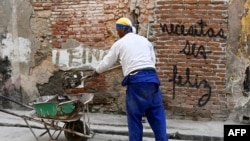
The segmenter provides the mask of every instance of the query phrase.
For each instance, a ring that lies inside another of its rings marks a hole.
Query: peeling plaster
[[[229,50],[231,51],[236,50],[234,54],[233,52],[229,54],[228,55],[227,59],[234,59],[233,61],[234,63],[230,62],[230,64],[228,64],[228,70],[231,70],[231,73],[227,72],[229,77],[231,74],[230,81],[227,82],[227,87],[231,87],[231,94],[230,100],[235,102],[234,109],[236,112],[236,119],[240,121],[241,122],[243,122],[244,117],[250,118],[250,114],[246,111],[249,111],[249,99],[247,92],[245,92],[243,85],[246,82],[243,82],[246,75],[246,69],[250,64],[250,29],[249,25],[250,21],[250,14],[249,10],[250,6],[250,0],[245,0],[237,1],[230,0],[230,4],[234,5],[234,9],[229,9],[233,18],[230,19],[232,29],[231,33],[231,37],[234,37],[233,41],[229,39],[229,46],[233,47]],[[241,23],[241,25],[236,25],[235,21],[239,23]],[[234,27],[242,27],[238,30]],[[239,38],[235,38],[236,35],[239,34]],[[244,8],[243,6],[242,4],[244,4]]]
[[[2,58],[6,56],[12,61],[10,62],[21,62],[28,63],[30,59],[31,47],[31,42],[27,39],[20,37],[14,39],[12,35],[13,34],[8,33],[5,39],[2,40],[2,45],[0,45],[1,49],[0,47],[1,56]]]
[[[245,58],[245,52],[242,48],[246,47],[245,46],[242,41],[244,40],[245,33],[246,31],[245,26],[247,22],[243,16],[245,12],[246,5],[246,1],[244,0],[231,0],[229,4],[228,10],[229,14],[229,34],[227,52],[227,65],[226,63],[227,69],[226,71],[227,75],[227,79],[226,90],[227,94],[230,94],[230,99],[228,100],[234,101],[238,101],[238,100],[243,94],[242,88],[244,79],[244,73],[248,63],[248,59]]]
[[[7,56],[8,56],[9,59],[12,65],[12,76],[11,78],[13,83],[16,83],[20,76],[20,65],[21,63],[25,63],[27,64],[31,59],[30,52],[31,54],[31,42],[27,39],[21,37],[13,38],[12,34],[8,33],[7,32],[6,38],[2,39],[2,44],[0,44],[0,56],[3,58]]]

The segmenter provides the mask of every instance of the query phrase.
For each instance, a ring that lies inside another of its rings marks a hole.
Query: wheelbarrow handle
[[[89,78],[93,76],[91,75],[87,75],[83,77],[82,76],[81,80],[84,80]]]
[[[58,106],[69,103],[78,101],[76,98],[75,100],[71,100],[59,103]]]

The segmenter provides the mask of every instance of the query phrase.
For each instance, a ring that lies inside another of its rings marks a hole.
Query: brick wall
[[[88,46],[93,47],[110,47],[114,41],[118,38],[116,34],[114,23],[118,18],[125,16],[130,18],[135,24],[138,29],[138,33],[146,36],[147,32],[147,25],[149,21],[154,21],[153,17],[154,1],[130,0],[110,0],[106,1],[98,0],[87,0],[89,1],[81,0],[32,0],[31,2],[34,9],[34,14],[32,18],[45,18],[43,13],[49,13],[49,16],[47,20],[47,25],[50,30],[51,28],[51,36],[52,47],[57,48],[61,48],[62,44],[68,39],[75,39],[78,41],[83,43]]]
[[[59,0],[56,2],[44,1],[40,1],[33,3],[35,10],[51,10],[51,14],[50,21],[52,32],[52,46],[56,48],[60,48],[62,43],[66,42],[67,39],[75,39],[82,42],[85,42],[90,45],[93,44],[93,41],[98,41],[101,45],[103,42],[103,34],[99,34],[104,31],[101,20],[95,15],[103,14],[102,8],[102,4],[98,4],[93,1],[86,1],[80,2],[80,0]]]
[[[93,48],[94,50],[99,48],[104,49],[109,48],[117,38],[117,36],[114,23],[117,19],[130,13],[129,6],[129,2],[126,0],[119,0],[121,1],[113,0],[104,1],[98,0],[32,0],[32,5],[34,9],[34,13],[32,17],[32,23],[33,31],[42,44],[41,50],[35,54],[40,54],[46,50],[50,50],[54,48],[72,48],[77,47],[73,43],[71,47],[67,42],[69,38],[83,44],[84,47]],[[116,111],[116,109],[121,109],[121,102],[123,102],[120,97],[123,97],[124,90],[117,81],[121,80],[122,76],[120,68],[111,72],[85,82],[84,88],[78,89],[73,89],[65,90],[66,93],[71,93],[94,92],[95,94],[94,100],[96,104],[104,105],[102,111]],[[40,95],[44,95],[49,94],[42,90],[50,87],[55,86],[51,80],[47,85],[39,85],[39,89]],[[44,24],[45,19],[47,22],[47,28],[42,28]],[[40,57],[36,55],[37,60],[46,58],[44,57]],[[61,78],[53,78],[57,80]],[[59,88],[61,84],[57,84]],[[61,93],[61,90],[56,92]],[[44,23],[40,25],[41,21]],[[67,43],[66,47],[63,45]],[[41,32],[45,30],[46,29],[46,32]],[[101,110],[98,107],[97,110]]]
[[[185,0],[172,0],[174,1],[157,0],[156,3],[157,7],[155,13],[156,20],[152,27],[154,35],[151,39],[155,44],[157,55],[157,66],[161,80],[161,86],[164,96],[164,103],[168,110],[167,111],[170,118],[190,118],[195,120],[216,119],[225,119],[228,115],[228,111],[226,103],[225,84],[226,57],[225,50],[227,43],[227,3],[223,0]]]
[[[152,1],[142,0],[134,6],[140,10],[137,20],[137,24],[144,25],[139,28],[139,34],[148,36],[155,46],[157,57],[157,68],[161,82],[161,87],[163,94],[164,103],[167,110],[168,117],[172,118],[202,120],[211,120],[209,119],[221,120],[227,118],[228,114],[227,101],[225,93],[225,80],[226,60],[225,49],[227,45],[227,11],[228,3],[224,0],[155,0],[154,6]],[[97,48],[110,47],[117,37],[114,28],[114,23],[120,16],[127,16],[128,13],[134,13],[129,8],[134,1],[120,0],[121,1],[113,0],[104,1],[98,0],[33,0],[32,3],[36,14],[42,11],[49,11],[50,15],[47,20],[48,27],[51,31],[51,39],[52,48],[61,48],[63,43],[68,39],[74,39],[90,47]],[[114,95],[115,92],[124,93],[124,91],[121,92],[115,75],[119,75],[119,81],[122,75],[118,69],[117,73],[113,73],[102,76],[94,80],[96,85],[101,93],[97,101],[101,101],[110,103],[110,99],[117,99],[114,101],[123,101],[119,98],[125,95]],[[149,31],[147,29],[148,21],[150,26]],[[93,84],[93,81],[88,84]]]

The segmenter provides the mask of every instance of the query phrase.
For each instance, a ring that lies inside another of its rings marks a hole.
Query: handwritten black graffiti
[[[203,56],[204,60],[205,59],[207,58],[206,54],[208,53],[212,53],[212,51],[206,51],[204,46],[200,45],[200,46],[196,52],[196,44],[194,43],[193,42],[192,47],[189,42],[190,41],[186,41],[185,47],[179,52],[182,53],[183,53],[188,56],[194,55],[192,56],[197,57],[199,54]]]
[[[160,23],[160,25],[162,32],[167,32],[169,34],[173,34],[186,36],[190,35],[191,36],[201,36],[216,37],[227,38],[224,34],[224,33],[223,29],[219,29],[218,33],[217,31],[216,33],[213,28],[208,28],[205,32],[204,29],[207,25],[203,20],[199,20],[201,21],[197,22],[197,25],[193,25],[188,28],[185,27],[185,25],[174,24],[170,24],[170,25]]]
[[[188,67],[186,70],[186,79],[184,82],[182,76],[177,76],[178,72],[177,67],[178,66],[174,65],[173,70],[173,78],[168,80],[170,81],[168,82],[173,82],[173,99],[175,99],[175,89],[176,85],[181,86],[189,85],[187,86],[194,88],[198,88],[196,89],[200,88],[201,85],[203,85],[203,88],[208,90],[208,93],[201,96],[203,97],[199,98],[198,102],[198,106],[202,107],[202,106],[206,105],[209,100],[211,96],[211,87],[207,81],[205,80],[203,80],[198,83],[198,81],[196,77],[194,83],[191,83],[190,80],[190,70]]]

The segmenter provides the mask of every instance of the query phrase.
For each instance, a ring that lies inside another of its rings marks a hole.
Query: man
[[[159,88],[160,82],[157,75],[155,68],[156,59],[154,49],[151,43],[144,37],[133,33],[133,27],[130,20],[127,18],[120,18],[116,23],[116,28],[120,39],[115,42],[112,46],[107,54],[96,68],[92,75],[95,76],[105,71],[113,65],[119,58],[122,67],[124,78],[122,82],[122,86],[127,86],[126,95],[126,104],[127,118],[129,133],[129,141],[142,141],[143,136],[143,132],[142,117],[145,115],[154,133],[156,141],[168,141],[168,137],[166,131],[166,122],[165,113],[162,101],[162,94]]]

